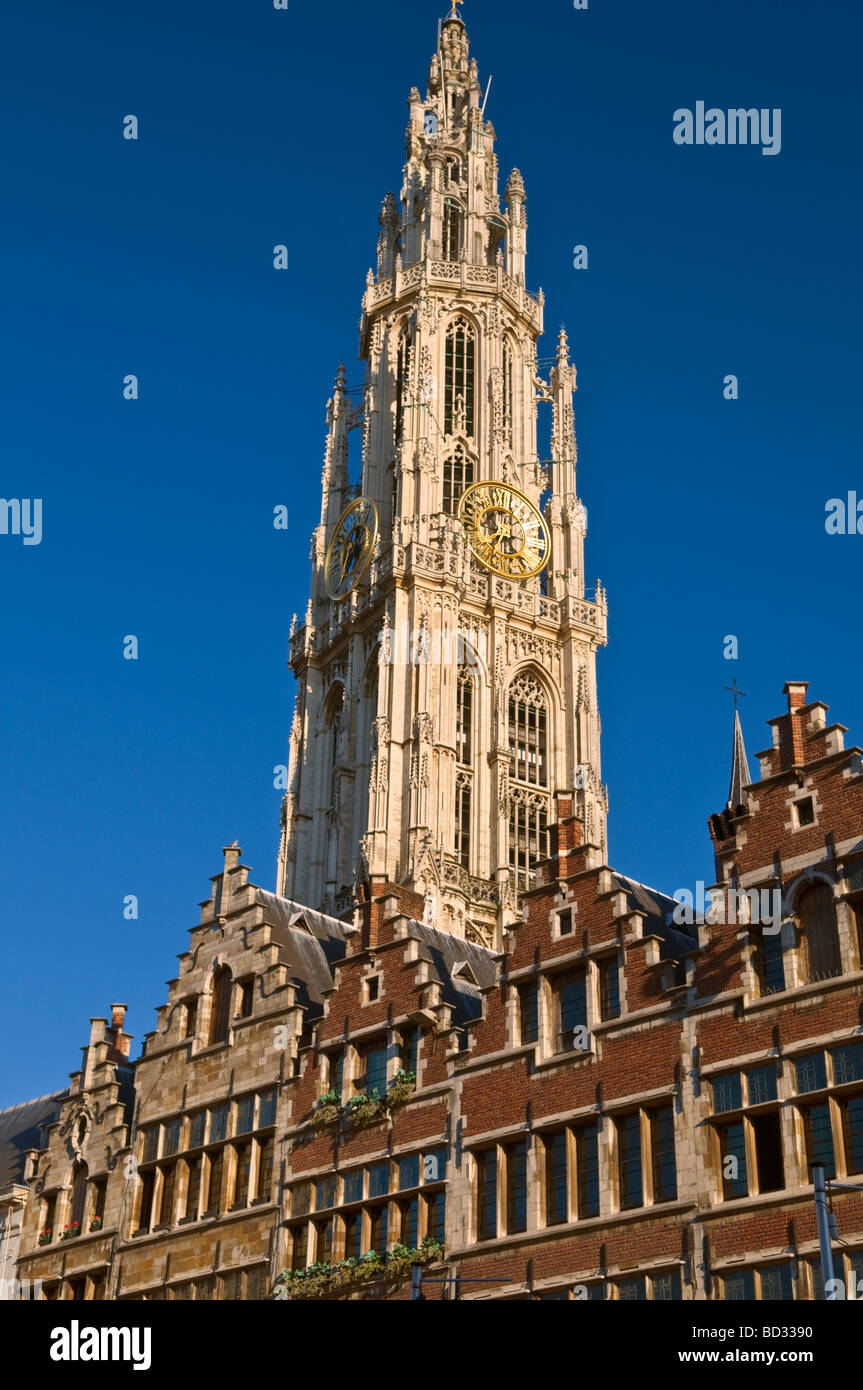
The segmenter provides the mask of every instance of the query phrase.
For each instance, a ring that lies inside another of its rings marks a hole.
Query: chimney
[[[110,1005],[111,1011],[111,1028],[119,1032],[123,1031],[127,1005],[123,1003],[114,1003]]]
[[[788,707],[789,713],[793,712],[806,706],[806,695],[808,688],[809,682],[803,681],[801,682],[787,682],[784,687],[783,692],[788,696]]]

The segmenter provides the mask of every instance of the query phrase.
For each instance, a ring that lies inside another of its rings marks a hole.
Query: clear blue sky
[[[307,602],[309,537],[318,515],[325,404],[340,358],[356,382],[357,320],[382,195],[399,188],[409,87],[424,85],[443,1],[396,6],[299,3],[280,13],[266,0],[152,0],[139,4],[12,0],[4,14],[0,85],[4,211],[0,228],[2,451],[0,496],[43,498],[43,544],[0,535],[3,933],[0,1106],[53,1089],[78,1064],[90,1017],[125,999],[138,1040],[153,1022],[226,843],[238,838],[260,884],[274,887],[279,801],[271,769],[285,759],[294,687],[285,663],[289,618]],[[861,228],[858,0],[592,1],[586,13],[567,3],[468,0],[464,14],[497,134],[502,180],[518,164],[528,191],[528,287],[546,290],[546,354],[565,321],[578,368],[579,489],[589,509],[588,566],[609,588],[610,644],[598,661],[613,865],[668,892],[713,874],[705,818],[724,803],[730,769],[732,676],[749,694],[741,711],[750,754],[770,740],[763,721],[783,710],[782,683],[805,677],[856,737],[863,736],[859,603],[863,537],[827,537],[825,502],[863,484],[859,445]],[[783,109],[780,156],[748,148],[679,148],[672,140],[672,112],[696,104]],[[289,532],[272,530],[272,508],[290,505]],[[290,270],[272,269],[272,246],[289,245]],[[140,376],[140,400],[122,400],[125,374]],[[140,920],[123,920],[123,896],[139,895]],[[739,375],[740,401],[723,400],[725,374]],[[589,246],[590,270],[572,269],[572,247]],[[122,660],[122,638],[138,635],[140,660]],[[137,143],[121,138],[127,113],[141,121]],[[724,635],[739,637],[740,660],[723,660]]]

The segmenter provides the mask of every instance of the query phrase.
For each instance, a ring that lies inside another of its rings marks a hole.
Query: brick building
[[[297,691],[275,895],[254,885],[231,844],[138,1061],[132,1062],[123,1005],[93,1021],[83,1060],[25,1163],[18,1272],[52,1298],[211,1299],[408,1296],[418,1267],[426,1298],[665,1300],[810,1299],[817,1296],[817,1244],[809,1163],[820,1161],[842,1181],[863,1174],[863,760],[795,682],[753,784],[736,716],[728,804],[710,819],[717,882],[671,899],[608,866],[594,659],[605,638],[605,591],[584,592],[585,510],[575,490],[574,371],[562,331],[545,381],[537,353],[543,301],[525,290],[525,184],[514,169],[501,206],[493,132],[461,18],[443,20],[424,99],[412,88],[402,197],[387,196],[361,316],[362,401],[353,403],[340,369],[329,408],[320,522],[313,539],[311,599],[290,637]],[[836,1192],[838,1274],[863,1278],[863,1193]],[[551,459],[537,457],[537,414],[551,408]],[[361,481],[349,481],[348,435],[362,432]]]

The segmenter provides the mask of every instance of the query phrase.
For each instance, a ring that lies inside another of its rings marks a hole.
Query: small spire
[[[738,711],[735,703],[732,771],[727,808],[732,811],[745,804],[744,789],[751,781],[741,724]]]
[[[451,11],[447,18],[451,20],[455,19],[461,21],[461,16],[457,7],[464,4],[464,0],[452,0],[452,6]]]

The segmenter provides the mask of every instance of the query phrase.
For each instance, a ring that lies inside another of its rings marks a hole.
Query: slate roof
[[[678,959],[682,956],[692,954],[699,949],[697,937],[686,929],[685,925],[678,926],[672,922],[672,914],[679,904],[674,898],[647,887],[639,882],[615,872],[613,877],[617,886],[626,893],[631,909],[645,912],[648,920],[645,926],[645,934],[654,934],[661,939],[660,959]]]
[[[39,1126],[44,1123],[52,1123],[59,1117],[60,1101],[68,1092],[62,1091],[27,1101],[0,1111],[0,1189],[15,1183],[23,1183],[24,1159],[27,1149],[41,1149],[44,1145],[45,1137]]]
[[[333,988],[333,965],[346,955],[346,940],[355,933],[355,928],[325,914],[260,889],[256,889],[256,904],[264,909],[267,920],[274,929],[274,940],[280,948],[280,958],[291,974],[304,988],[301,992],[301,1002],[321,1006],[327,991]]]
[[[494,986],[499,974],[499,957],[489,949],[455,936],[413,919],[408,922],[407,935],[420,943],[420,957],[433,965],[434,977],[440,982],[444,1001],[455,1009],[456,1022],[462,1022],[479,1017],[482,1011],[482,990]]]

